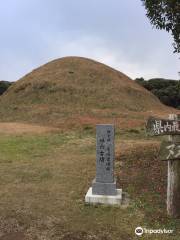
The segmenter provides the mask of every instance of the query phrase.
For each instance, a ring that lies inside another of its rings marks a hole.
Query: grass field
[[[126,131],[116,131],[116,164],[115,164],[118,187],[122,187],[124,192],[128,193],[130,198],[130,202],[129,206],[116,207],[100,206],[89,206],[84,203],[84,197],[95,175],[95,133],[93,129],[89,128],[70,132],[54,132],[39,134],[11,134],[2,133],[0,137],[0,240],[17,240],[21,239],[54,240],[124,240],[139,239],[133,232],[137,226],[155,229],[160,228],[173,229],[174,233],[169,235],[147,234],[141,237],[140,239],[151,239],[155,240],[166,239],[178,240],[180,235],[180,220],[168,218],[166,214],[166,174],[167,167],[166,163],[158,161],[157,154],[159,143],[159,139],[147,139],[144,135],[143,131],[139,129],[133,129]]]

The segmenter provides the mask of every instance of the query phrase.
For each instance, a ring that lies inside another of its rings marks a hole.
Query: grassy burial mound
[[[117,126],[120,121],[122,125],[128,125],[128,119],[131,118],[131,125],[136,125],[141,124],[142,119],[146,116],[156,112],[165,112],[169,109],[161,104],[159,100],[151,93],[139,85],[124,74],[105,65],[89,59],[78,57],[67,57],[52,61],[34,70],[12,85],[0,98],[0,117],[2,121],[25,121],[43,124],[50,124],[56,126],[65,126],[71,127],[86,124],[94,124],[100,122],[115,122]],[[132,116],[134,119],[132,122]]]

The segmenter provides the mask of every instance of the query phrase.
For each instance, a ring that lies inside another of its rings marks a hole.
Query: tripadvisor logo
[[[138,227],[135,229],[135,233],[137,236],[141,236],[143,233],[143,228],[142,227]]]
[[[139,227],[138,226],[135,230],[135,234],[138,236],[142,236],[141,235],[146,233],[147,234],[172,234],[174,230],[162,229],[150,229]]]

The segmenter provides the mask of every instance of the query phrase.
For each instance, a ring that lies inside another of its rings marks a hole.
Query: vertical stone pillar
[[[115,205],[121,205],[122,201],[122,189],[116,189],[116,182],[114,178],[114,162],[115,158],[114,143],[114,134],[115,136],[114,126],[109,124],[100,124],[96,126],[96,176],[92,183],[92,187],[90,187],[85,197],[85,202],[88,203],[93,204],[97,204],[102,203],[100,204]]]
[[[92,188],[92,192],[93,194],[106,195],[116,195],[117,191],[116,190],[116,182],[114,179],[114,126],[112,125],[97,125],[96,128],[96,177],[93,181]]]

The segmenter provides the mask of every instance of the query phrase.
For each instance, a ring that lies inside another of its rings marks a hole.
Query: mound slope
[[[166,112],[170,109],[165,107],[155,96],[136,83],[124,74],[103,64],[89,59],[78,57],[67,57],[52,61],[34,70],[13,84],[0,98],[0,119],[4,121],[20,121],[35,122],[45,124],[51,124],[57,126],[67,124],[74,125],[82,123],[96,123],[104,121],[112,122],[112,119],[116,121],[121,118],[128,119],[131,114],[135,120],[155,112]]]

